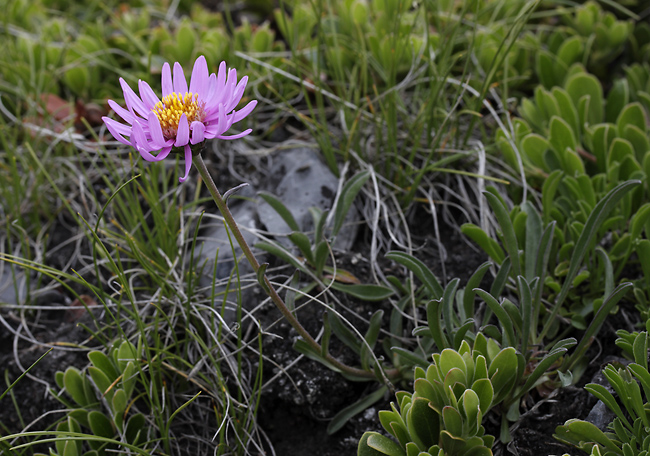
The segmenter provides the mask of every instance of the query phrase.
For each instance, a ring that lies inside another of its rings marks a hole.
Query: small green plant
[[[135,402],[140,395],[138,381],[140,365],[137,348],[127,340],[116,342],[107,355],[100,351],[93,351],[88,354],[91,365],[84,374],[74,367],[69,367],[63,372],[57,372],[55,377],[57,384],[69,397],[71,401],[61,394],[54,394],[69,410],[65,419],[58,424],[56,431],[60,434],[56,441],[56,450],[50,450],[50,455],[65,456],[85,455],[103,456],[120,449],[119,443],[124,443],[126,447],[148,448],[155,436],[150,434],[151,427],[146,425],[146,419],[144,414],[136,412]],[[83,431],[91,433],[83,440],[76,438],[66,438],[66,433],[79,435]],[[89,445],[90,453],[84,445],[84,440]]]
[[[602,385],[596,384],[589,384],[584,387],[600,400],[616,415],[607,432],[602,431],[592,423],[576,419],[570,419],[564,425],[557,427],[555,436],[558,440],[575,446],[586,451],[597,451],[604,456],[646,456],[650,451],[650,373],[648,369],[648,331],[626,336],[616,341],[618,345],[623,346],[625,351],[633,356],[634,362],[626,366],[610,364],[606,366],[603,372],[615,395]]]
[[[444,349],[441,353],[433,355],[433,361],[426,370],[415,367],[414,393],[402,391],[396,393],[399,409],[391,404],[392,411],[379,411],[379,417],[384,429],[397,439],[398,443],[376,432],[366,432],[359,441],[358,456],[415,456],[420,455],[443,456],[491,456],[494,437],[486,434],[482,422],[483,416],[506,396],[516,383],[519,369],[515,351],[512,347],[499,349],[497,344],[479,334],[473,350],[465,340],[461,345],[460,350]]]

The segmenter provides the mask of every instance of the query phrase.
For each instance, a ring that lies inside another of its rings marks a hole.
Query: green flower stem
[[[228,227],[234,236],[256,274],[260,268],[260,265],[243,236],[226,203],[221,195],[209,173],[200,153],[196,153],[193,157],[193,162],[198,169],[203,180],[210,192],[212,197],[223,217]],[[319,343],[315,341],[287,307],[282,299],[266,276],[265,274],[263,278],[266,287],[263,287],[273,302],[284,317],[299,334],[313,349],[320,353],[322,348]],[[344,372],[356,377],[369,378],[375,378],[375,373],[352,367],[342,363],[333,357],[328,353],[323,357],[327,362]],[[395,378],[400,374],[396,368],[385,372],[388,378]]]

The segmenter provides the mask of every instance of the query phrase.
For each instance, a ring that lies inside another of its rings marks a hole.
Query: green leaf
[[[606,106],[606,122],[611,123],[615,123],[624,107],[629,103],[630,95],[630,90],[628,81],[624,77],[615,81],[612,88],[611,88],[607,97]]]
[[[90,411],[88,414],[88,421],[90,428],[95,435],[108,438],[112,438],[116,435],[116,431],[111,420],[107,416],[102,413],[98,411]]]
[[[636,158],[639,163],[642,163],[645,156],[650,150],[650,139],[648,134],[640,129],[636,126],[631,124],[626,126],[621,133],[623,137],[631,143],[634,149]]]
[[[576,137],[569,124],[562,118],[555,116],[551,120],[549,130],[549,141],[560,158],[564,170],[567,171],[565,155],[567,150],[575,151],[577,147]]]
[[[328,311],[327,316],[331,328],[334,334],[346,345],[358,354],[361,352],[361,344],[354,332],[350,330],[347,326],[334,311]]]
[[[547,139],[537,134],[533,133],[523,138],[521,142],[521,149],[525,157],[538,168],[545,169],[544,154],[550,148],[550,144]]]
[[[611,124],[600,124],[592,128],[592,152],[596,158],[596,164],[599,172],[605,172],[607,168],[609,148],[611,144],[616,137],[616,128]]]
[[[439,434],[441,429],[440,416],[430,406],[430,400],[418,397],[413,399],[411,406],[406,415],[406,420],[410,435],[416,445],[422,450],[427,449],[438,442]]]
[[[499,322],[507,339],[503,344],[514,347],[517,343],[517,339],[516,339],[512,320],[506,311],[492,295],[481,289],[479,288],[474,290],[486,303],[495,315]]]
[[[560,117],[568,123],[574,133],[578,143],[580,142],[581,137],[582,127],[580,124],[578,112],[575,105],[566,91],[559,87],[555,87],[551,90],[555,98],[559,109]]]
[[[442,415],[444,427],[452,436],[459,437],[463,437],[463,419],[458,410],[451,406],[445,406],[442,411]]]
[[[452,336],[450,335],[446,336],[442,329],[442,299],[436,299],[428,301],[426,311],[428,327],[431,335],[439,351],[451,346],[451,341],[447,338]]]
[[[576,73],[568,78],[565,88],[573,100],[574,104],[578,105],[579,100],[584,97],[589,97],[589,107],[585,121],[590,125],[594,125],[602,122],[604,118],[603,91],[600,81],[593,75],[585,73]]]
[[[501,264],[504,260],[505,255],[498,242],[489,236],[487,234],[482,228],[470,223],[466,223],[460,226],[463,234],[473,240],[480,248],[484,250],[487,255],[498,264]]]
[[[518,363],[515,347],[508,347],[501,350],[492,360],[489,367],[488,374],[494,389],[495,397],[495,403],[505,397],[512,393],[511,389],[517,382],[519,378]]]
[[[489,410],[490,410],[494,396],[494,389],[491,381],[487,378],[479,378],[471,385],[471,389],[476,393],[479,400],[479,406],[484,416]]]
[[[582,442],[591,442],[598,443],[615,452],[615,454],[620,454],[620,449],[599,429],[592,423],[580,420],[572,419],[566,422],[563,426],[558,426],[556,429],[556,436],[559,440],[577,445]]]
[[[65,370],[63,381],[65,389],[76,403],[83,407],[90,405],[84,392],[84,380],[79,370],[71,366]]]
[[[301,232],[297,231],[292,233],[288,235],[289,240],[294,243],[310,265],[315,266],[315,261],[314,256],[312,252],[312,247],[311,242],[307,235]]]
[[[619,285],[607,298],[600,307],[594,316],[582,337],[578,345],[572,354],[563,364],[561,368],[562,371],[570,370],[584,354],[596,335],[614,307],[633,285],[628,282]]]
[[[440,299],[443,295],[443,289],[436,277],[425,264],[416,258],[408,254],[397,251],[389,251],[385,256],[389,259],[394,261],[404,266],[414,274],[425,286],[429,292],[431,297],[435,299]]]
[[[339,430],[353,417],[367,409],[383,398],[388,388],[382,385],[378,389],[339,411],[331,420],[327,427],[327,432],[330,436]]]
[[[125,392],[121,389],[116,389],[112,401],[112,405],[113,411],[116,416],[122,414],[126,410],[127,404],[127,397]]]
[[[145,416],[141,413],[137,413],[129,418],[124,432],[126,437],[127,442],[133,445],[137,445],[144,441],[145,436],[146,422]]]
[[[375,432],[365,432],[362,437],[359,443],[357,456],[406,456],[404,450],[396,443],[387,437]]]
[[[619,134],[622,136],[627,126],[630,125],[637,127],[640,131],[645,132],[647,127],[646,126],[647,122],[646,121],[644,109],[638,101],[627,105],[621,112],[617,119],[617,126]]]
[[[548,331],[570,290],[573,280],[577,274],[588,248],[600,227],[611,211],[619,202],[627,192],[640,185],[641,181],[628,181],[620,184],[609,192],[596,206],[590,215],[585,226],[580,235],[574,249],[570,262],[569,267],[565,280],[552,308],[551,313],[547,321],[539,336],[540,339],[544,337]]]
[[[385,286],[368,284],[343,284],[333,281],[330,284],[333,289],[343,292],[349,295],[365,301],[380,301],[386,299],[394,294],[394,290]]]
[[[362,368],[367,369],[369,368],[372,356],[371,355],[371,351],[375,346],[381,327],[382,319],[384,314],[383,310],[377,310],[370,319],[369,327],[364,337],[366,344],[362,344],[360,357],[361,357]]]
[[[305,265],[301,263],[298,259],[287,250],[283,247],[275,243],[263,241],[256,244],[255,243],[255,247],[263,250],[271,254],[292,265],[297,269],[305,271]]]
[[[505,207],[499,198],[490,192],[483,192],[494,213],[501,228],[503,239],[505,249],[511,259],[514,277],[521,275],[521,270],[519,258],[519,249],[513,225],[509,215]]]
[[[547,51],[545,50],[539,50],[536,54],[536,72],[543,86],[548,89],[560,83],[562,81],[557,81],[554,70],[554,64],[555,56]]]
[[[557,52],[557,56],[555,73],[556,75],[565,74],[570,66],[579,60],[583,51],[582,38],[577,36],[574,36],[564,41]]]
[[[274,195],[270,193],[266,192],[259,192],[258,195],[260,197],[276,211],[285,222],[292,231],[299,232],[301,231],[299,226],[290,210]]]
[[[467,282],[462,297],[462,306],[464,314],[461,318],[465,319],[474,316],[474,302],[476,294],[473,290],[479,287],[482,280],[492,263],[488,261],[479,266]]]
[[[112,385],[113,382],[107,377],[103,371],[93,366],[88,367],[88,372],[96,386],[102,395],[102,396],[106,396],[109,401],[112,397],[113,391],[109,391],[109,389]]]
[[[369,171],[363,171],[358,173],[346,183],[341,191],[338,202],[335,209],[334,218],[334,224],[332,230],[332,236],[336,236],[341,228],[352,204],[357,195],[370,176]]]
[[[108,356],[102,352],[98,351],[90,351],[87,356],[90,361],[96,368],[100,369],[112,383],[119,375],[115,367]]]

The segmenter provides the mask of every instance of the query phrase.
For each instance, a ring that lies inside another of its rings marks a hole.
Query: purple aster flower
[[[145,81],[138,80],[139,97],[123,79],[119,78],[127,108],[126,110],[112,100],[108,100],[108,104],[127,124],[121,123],[107,117],[102,118],[111,134],[120,142],[134,147],[146,161],[161,161],[169,155],[173,147],[184,147],[185,159],[185,175],[179,179],[182,183],[187,179],[192,162],[191,146],[207,139],[219,138],[228,140],[240,138],[251,133],[251,129],[229,136],[224,135],[233,124],[245,118],[255,108],[257,100],[251,101],[239,111],[235,110],[242,97],[248,79],[245,75],[238,83],[236,69],[227,70],[225,61],[220,63],[218,74],[209,74],[205,56],[200,56],[194,64],[189,89],[180,63],[176,62],[173,68],[173,78],[169,63],[164,63],[162,70],[162,101]]]

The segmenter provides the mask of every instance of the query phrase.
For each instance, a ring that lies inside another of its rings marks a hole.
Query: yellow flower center
[[[167,139],[175,138],[178,130],[178,124],[183,113],[185,113],[189,124],[197,120],[202,122],[205,114],[203,103],[198,103],[198,94],[188,93],[182,94],[174,92],[162,98],[162,101],[157,103],[152,110],[158,118],[163,132],[163,136]]]

